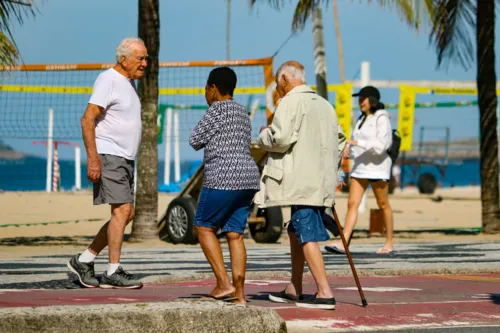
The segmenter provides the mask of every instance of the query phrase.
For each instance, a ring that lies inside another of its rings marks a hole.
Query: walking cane
[[[361,286],[359,281],[355,267],[349,250],[348,245],[345,239],[343,232],[343,230],[340,225],[339,221],[338,216],[335,209],[335,204],[332,208],[333,213],[336,224],[339,231],[344,248],[346,252],[347,257],[349,261],[352,272],[356,282],[357,286],[362,302],[363,307],[368,305]]]

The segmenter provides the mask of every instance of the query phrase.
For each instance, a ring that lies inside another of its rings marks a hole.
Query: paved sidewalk
[[[286,322],[289,332],[297,333],[312,332],[336,332],[459,327],[468,328],[475,326],[499,328],[500,318],[500,241],[494,242],[418,243],[398,243],[397,252],[391,255],[376,255],[379,244],[356,244],[352,246],[354,260],[368,304],[367,308],[363,307],[345,255],[325,254],[324,258],[338,305],[335,311],[299,309],[293,304],[275,304],[267,300],[267,293],[282,290],[290,277],[290,257],[287,245],[248,246],[248,270],[246,288],[249,305],[272,309]],[[19,311],[37,317],[36,309],[44,308],[43,313],[56,315],[62,307],[75,306],[79,313],[87,313],[87,307],[103,305],[110,311],[116,307],[118,316],[122,305],[152,306],[162,308],[177,307],[179,301],[191,301],[207,294],[215,283],[210,268],[198,246],[179,245],[174,247],[141,249],[125,249],[121,263],[126,269],[143,278],[146,286],[140,290],[82,289],[73,275],[67,272],[66,263],[74,253],[32,256],[0,260],[0,314],[14,318]],[[311,276],[305,276],[304,293],[311,295],[316,291]],[[97,261],[98,275],[105,269],[107,253],[103,253]],[[230,263],[226,246],[224,252],[226,263]],[[206,310],[217,308],[217,302]],[[163,318],[163,314],[154,314]]]
[[[395,255],[378,255],[374,253],[380,246],[372,244],[358,244],[352,247],[354,261],[359,275],[393,275],[491,273],[500,272],[500,241],[498,242],[466,243],[399,243]],[[148,249],[124,249],[121,263],[125,269],[143,278],[145,282],[180,281],[214,277],[199,246],[186,246],[180,245],[176,247]],[[0,259],[0,289],[67,289],[80,288],[73,277],[69,278],[66,263],[74,253],[67,253],[67,255],[33,256],[16,259]],[[249,278],[286,277],[290,276],[290,258],[287,246],[280,245],[248,247],[248,263],[247,268]],[[349,264],[345,255],[324,254],[328,275],[351,276]],[[107,263],[107,253],[103,253],[96,262],[96,273],[99,274],[104,270]],[[225,264],[229,263],[228,248],[224,248]]]
[[[500,274],[484,274],[482,275],[442,275],[383,277],[361,277],[361,283],[368,303],[368,307],[362,307],[359,294],[352,277],[330,277],[330,283],[337,300],[336,311],[297,308],[294,303],[282,304],[273,303],[268,300],[268,292],[281,291],[288,280],[276,278],[272,279],[249,279],[246,283],[246,294],[252,310],[256,306],[275,310],[281,318],[285,320],[289,332],[326,332],[365,331],[428,328],[450,328],[480,326],[500,326],[500,293],[498,289],[500,282]],[[137,308],[159,304],[169,305],[164,301],[194,301],[207,294],[216,282],[213,278],[193,281],[147,284],[142,290],[118,290],[96,289],[61,290],[0,290],[0,315],[12,313],[17,307],[25,313],[30,313],[41,307],[46,307],[44,313],[50,313],[50,306],[56,306],[54,313],[64,310],[74,313],[68,306],[90,306],[94,304],[106,304],[106,310],[114,307],[110,304],[137,304]],[[316,291],[312,278],[307,277],[304,284],[304,293],[310,296]],[[145,321],[143,329],[152,325]],[[214,302],[214,307],[223,302]]]

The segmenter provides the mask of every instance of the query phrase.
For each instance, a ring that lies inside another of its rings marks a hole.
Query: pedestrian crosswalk
[[[402,243],[397,245],[397,251],[390,255],[377,255],[378,244],[369,244],[351,245],[352,255],[359,275],[402,273],[413,274],[465,272],[500,272],[500,242],[489,243]],[[141,278],[146,282],[170,281],[211,277],[211,270],[199,246],[180,245],[148,249],[127,249],[125,244],[120,264],[127,270]],[[66,255],[32,256],[19,259],[0,259],[0,289],[56,289],[79,288],[67,271],[66,264],[73,252]],[[265,246],[247,246],[247,266],[248,278],[279,277],[288,278],[290,274],[290,254],[287,246],[278,244]],[[347,256],[330,254],[325,252],[324,256],[326,268],[329,275],[351,275]],[[96,274],[102,274],[107,263],[107,252],[103,252],[96,260]],[[223,248],[226,265],[230,269],[229,253],[227,248]]]

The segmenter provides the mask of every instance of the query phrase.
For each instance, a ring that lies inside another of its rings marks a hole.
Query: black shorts
[[[371,183],[379,181],[389,182],[389,180],[387,179],[365,179],[367,180]],[[361,178],[355,177],[351,177],[351,178],[358,179],[363,179]]]

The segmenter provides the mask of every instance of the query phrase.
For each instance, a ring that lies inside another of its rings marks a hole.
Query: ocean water
[[[0,190],[7,191],[45,191],[46,187],[46,168],[47,160],[42,158],[32,157],[28,157],[18,160],[6,160],[0,159]],[[61,178],[61,188],[65,191],[71,191],[75,185],[75,165],[74,161],[64,160],[60,160],[59,163]],[[81,168],[81,183],[82,189],[91,189],[92,185],[87,179],[87,165],[82,163]],[[180,169],[181,171],[181,177],[190,173],[192,166],[200,163],[197,161],[181,161]],[[160,160],[158,174],[159,184],[163,184],[164,162]],[[172,183],[174,180],[174,165],[172,162],[170,174]]]
[[[0,159],[0,190],[7,191],[44,191],[46,180],[46,159],[34,157],[28,157],[20,160],[4,160]],[[418,167],[415,174],[415,167],[410,165],[405,165],[402,169],[403,180],[405,184],[416,184],[420,174],[427,172],[433,173],[442,187],[480,185],[479,164],[479,160],[467,160],[459,161],[449,161],[445,171],[444,177],[442,177],[437,167],[428,165]],[[74,188],[75,182],[75,166],[73,161],[60,160],[61,186],[64,191],[70,191]],[[201,161],[181,161],[181,178],[186,178]],[[81,170],[81,179],[82,189],[91,188],[91,184],[87,181],[86,174],[86,165],[82,163]],[[164,161],[160,161],[158,171],[158,185],[163,184]],[[173,182],[174,167],[172,162],[171,169],[171,182]]]
[[[469,160],[450,160],[444,170],[444,178],[439,167],[435,165],[424,165],[416,167],[412,165],[403,165],[401,179],[404,184],[409,184],[416,185],[418,181],[419,176],[424,173],[430,173],[434,175],[441,187],[463,186],[480,185],[480,172],[479,159],[473,159]]]

